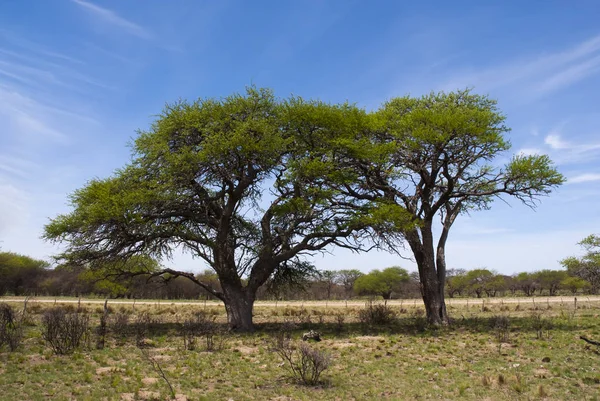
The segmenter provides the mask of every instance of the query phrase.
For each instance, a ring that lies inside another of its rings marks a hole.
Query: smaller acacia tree
[[[565,181],[547,155],[514,155],[503,167],[493,160],[505,155],[512,145],[505,136],[509,129],[504,123],[506,118],[498,109],[494,100],[464,90],[448,93],[435,93],[419,98],[406,97],[392,99],[373,114],[370,129],[354,132],[352,137],[331,139],[327,147],[335,147],[329,157],[337,161],[335,169],[346,173],[349,179],[334,187],[357,199],[374,201],[378,199],[386,202],[386,207],[397,205],[410,215],[413,224],[403,229],[402,240],[408,244],[418,268],[422,295],[429,323],[436,325],[449,323],[445,303],[446,259],[446,244],[453,224],[460,215],[490,208],[494,200],[505,196],[514,198],[531,207],[535,207],[540,197],[548,194]]]

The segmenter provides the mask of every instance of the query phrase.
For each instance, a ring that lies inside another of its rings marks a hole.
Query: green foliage
[[[48,262],[41,260],[37,260],[28,256],[10,252],[0,252],[0,295],[4,295],[7,292],[17,295],[22,295],[28,293],[33,286],[33,280],[44,273],[45,269],[49,267]]]
[[[568,275],[567,271],[557,270],[542,270],[535,273],[535,277],[540,287],[540,291],[544,290],[544,289],[548,290],[549,295],[554,296],[561,287],[564,280],[567,279]]]
[[[589,282],[578,277],[568,276],[561,281],[560,286],[565,289],[570,291],[574,296],[579,292],[590,288],[591,284]]]
[[[382,271],[376,270],[372,270],[371,272],[356,279],[354,283],[354,291],[360,295],[376,295],[381,296],[385,299],[390,299],[393,292],[399,292],[402,284],[407,282],[409,279],[408,272],[402,268],[396,266],[387,268]]]
[[[562,260],[561,263],[567,270],[569,275],[576,277],[589,282],[592,293],[596,294],[600,289],[600,236],[596,235],[590,235],[578,243],[580,245],[586,250],[586,254],[580,258],[574,257],[570,257]]]

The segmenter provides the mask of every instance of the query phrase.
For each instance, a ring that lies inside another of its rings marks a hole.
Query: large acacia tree
[[[402,232],[403,242],[408,244],[418,268],[422,294],[429,322],[438,325],[448,322],[444,296],[446,272],[446,245],[452,225],[461,214],[488,209],[496,198],[507,196],[515,198],[531,207],[535,207],[539,199],[565,180],[546,155],[513,155],[505,165],[496,160],[505,157],[511,146],[505,135],[510,130],[504,125],[505,117],[496,107],[496,102],[484,96],[475,95],[467,91],[432,94],[420,98],[406,97],[393,99],[368,116],[367,128],[324,140],[322,146],[324,154],[334,161],[336,172],[348,179],[331,183],[332,187],[356,199],[371,201],[382,200],[386,206],[395,205],[411,216],[412,222]],[[329,163],[323,163],[323,168],[327,170]]]
[[[202,100],[192,103],[182,102],[168,106],[147,131],[140,132],[134,143],[131,162],[108,179],[95,179],[71,195],[72,212],[56,217],[45,228],[45,238],[67,244],[66,250],[60,257],[71,263],[84,263],[95,269],[111,268],[109,274],[132,275],[147,274],[169,278],[185,276],[224,302],[231,329],[253,330],[252,311],[257,290],[271,277],[286,277],[285,271],[305,268],[300,256],[334,245],[358,250],[363,236],[369,233],[368,226],[391,227],[402,222],[398,213],[395,221],[386,218],[378,211],[379,200],[353,199],[325,184],[325,177],[302,173],[312,165],[302,160],[312,159],[312,136],[338,136],[340,132],[354,132],[360,119],[351,116],[365,114],[350,105],[335,106],[293,98],[288,100],[276,100],[270,91],[250,88],[245,95],[236,95],[220,100]],[[188,272],[165,267],[154,271],[135,268],[122,269],[119,261],[126,261],[134,255],[146,255],[160,259],[168,258],[176,248],[190,253],[214,270],[219,280],[220,290]],[[326,180],[333,182],[341,178],[332,173]]]

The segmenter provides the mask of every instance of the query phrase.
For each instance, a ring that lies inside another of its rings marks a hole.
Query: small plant
[[[17,314],[11,306],[5,303],[0,303],[0,349],[6,344],[11,352],[16,350],[20,345],[23,335],[23,324],[22,324],[25,313],[25,308],[20,320],[17,318]]]
[[[215,322],[216,317],[210,318],[203,313],[198,313],[191,319],[187,319],[180,327],[180,333],[183,338],[184,344],[184,348],[188,350],[194,350],[197,345],[197,340],[199,337],[203,337],[205,341],[206,351],[217,351],[222,349],[225,339],[225,337],[221,335],[218,326]]]
[[[75,312],[73,313],[68,313],[62,308],[52,308],[45,312],[42,318],[42,337],[51,347],[56,354],[62,355],[71,353],[85,343],[88,337],[89,316]]]
[[[335,332],[337,333],[341,333],[344,329],[345,318],[346,318],[344,314],[340,313],[339,313],[335,315]]]
[[[154,371],[161,376],[168,386],[171,395],[171,399],[176,399],[176,395],[173,387],[161,366],[157,359],[150,355],[149,351],[141,347],[138,347],[144,357],[151,365]]]
[[[358,317],[360,322],[367,325],[383,325],[390,324],[395,322],[397,316],[395,312],[385,304],[374,304],[370,301],[366,306],[366,308],[359,311]]]
[[[106,337],[108,330],[108,312],[107,301],[105,301],[103,312],[101,316],[99,325],[96,329],[97,338],[96,347],[98,349],[104,349],[106,342]]]
[[[331,365],[331,358],[329,354],[316,348],[314,348],[303,342],[298,346],[294,346],[291,341],[287,341],[281,346],[277,347],[276,351],[280,355],[291,372],[295,380],[306,385],[313,385],[318,384],[322,373]]]
[[[110,319],[110,329],[119,340],[120,343],[124,343],[127,336],[129,332],[129,316],[127,313],[119,312],[112,315]]]
[[[499,344],[499,350],[500,348],[500,344],[509,342],[510,326],[510,320],[508,316],[494,316],[491,320],[492,327],[495,332],[497,340]]]
[[[146,346],[146,339],[148,335],[149,331],[149,327],[152,322],[150,315],[146,312],[141,312],[137,317],[134,326],[135,335],[136,339],[136,346],[140,347]]]
[[[532,328],[536,331],[536,339],[542,339],[545,331],[547,337],[549,337],[549,332],[552,327],[551,321],[547,319],[540,313],[533,313],[531,319],[532,324]]]

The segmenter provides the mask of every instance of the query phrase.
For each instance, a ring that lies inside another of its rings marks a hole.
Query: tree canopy
[[[357,199],[385,201],[385,207],[400,206],[403,213],[410,215],[413,225],[405,228],[402,236],[410,248],[418,267],[429,323],[440,324],[447,322],[444,294],[446,267],[445,247],[451,227],[459,215],[489,208],[496,198],[511,196],[534,208],[542,195],[547,195],[556,187],[564,182],[564,178],[554,167],[548,155],[513,155],[505,165],[500,165],[494,160],[508,151],[511,145],[506,135],[510,130],[505,124],[505,117],[498,109],[494,100],[464,90],[448,93],[433,93],[420,98],[406,97],[392,99],[371,115],[371,129],[354,131],[342,140],[336,138],[328,140],[323,146],[330,157],[338,162],[331,168],[349,179],[341,183],[330,183],[333,187]],[[438,220],[441,224],[438,238],[434,237],[434,224]],[[389,245],[394,248],[393,239]]]
[[[360,295],[377,295],[382,297],[385,299],[391,299],[392,293],[401,291],[401,285],[409,280],[409,276],[407,271],[401,267],[393,266],[380,271],[381,270],[374,270],[367,274],[361,276],[356,279],[354,283],[354,291]]]
[[[578,244],[584,248],[586,252],[581,258],[573,257],[569,257],[561,261],[561,264],[566,268],[570,275],[575,276],[590,283],[592,293],[597,294],[600,289],[600,236],[593,234],[581,240]],[[571,282],[572,285],[581,285],[581,283]]]
[[[439,324],[447,321],[444,297],[446,268],[445,247],[452,224],[460,214],[489,208],[494,199],[508,194],[531,206],[564,181],[546,155],[514,155],[504,167],[493,160],[510,149],[504,117],[492,99],[465,91],[393,99],[372,113],[350,104],[329,104],[297,98],[276,99],[269,90],[249,88],[245,95],[234,95],[220,100],[210,99],[169,104],[147,131],[140,131],[133,145],[132,161],[107,179],[95,179],[71,195],[72,212],[56,217],[45,228],[46,239],[67,242],[68,248],[60,257],[68,262],[88,264],[91,268],[108,260],[113,266],[134,255],[144,255],[164,261],[176,249],[187,251],[213,269],[219,278],[219,289],[186,272],[164,267],[148,274],[185,277],[224,301],[232,328],[252,330],[252,306],[259,287],[286,270],[303,269],[302,256],[336,246],[363,252],[375,246],[397,251],[407,242],[418,265],[422,293],[430,323]],[[434,220],[441,221],[440,237],[434,238]],[[149,272],[125,270],[124,274],[135,275]]]
[[[45,238],[54,241],[65,241],[69,248],[59,257],[68,262],[104,266],[108,260],[115,266],[134,255],[146,255],[161,260],[170,257],[174,249],[181,249],[200,259],[218,274],[220,290],[189,273],[169,268],[160,268],[151,275],[185,276],[225,302],[231,326],[241,330],[252,330],[252,307],[256,292],[274,273],[302,267],[300,257],[333,245],[357,250],[361,248],[361,237],[370,235],[369,226],[403,224],[400,212],[397,219],[383,218],[378,208],[379,201],[352,199],[324,183],[324,178],[305,172],[312,169],[312,142],[317,137],[336,137],[337,133],[359,129],[364,112],[351,105],[332,105],[295,98],[279,101],[269,90],[248,88],[246,95],[234,95],[221,100],[205,99],[193,103],[181,102],[168,106],[147,131],[140,131],[133,145],[132,161],[109,178],[93,180],[70,196],[73,212],[56,217],[45,228]],[[150,272],[123,270],[122,274],[135,275]],[[327,179],[333,183],[341,178],[332,173]]]

